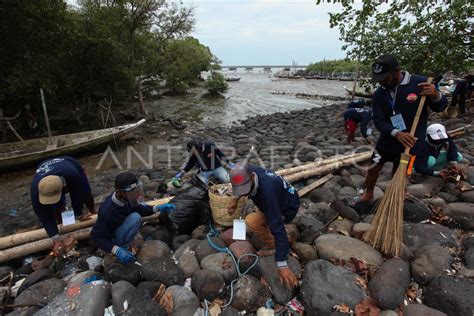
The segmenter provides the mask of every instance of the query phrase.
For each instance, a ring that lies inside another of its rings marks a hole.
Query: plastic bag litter
[[[197,187],[193,187],[176,196],[170,203],[176,205],[176,210],[169,214],[169,225],[173,231],[179,234],[191,234],[194,229],[200,225],[209,223],[210,211],[209,200],[207,191]]]

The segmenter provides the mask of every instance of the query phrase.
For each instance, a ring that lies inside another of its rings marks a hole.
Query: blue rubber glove
[[[129,251],[121,247],[115,246],[114,247],[112,250],[112,251],[116,256],[119,262],[122,263],[127,263],[136,261],[136,257]]]
[[[175,205],[171,204],[167,203],[169,204],[155,205],[153,208],[154,213],[159,212],[163,214],[168,214],[176,210],[176,209]]]
[[[177,173],[174,178],[180,179],[180,178],[185,174],[181,171]]]
[[[235,163],[229,162],[227,165],[227,167],[231,169],[235,167]]]

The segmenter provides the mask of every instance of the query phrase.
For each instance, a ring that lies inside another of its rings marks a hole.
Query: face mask
[[[125,194],[128,205],[132,208],[136,207],[144,202],[144,196],[143,187],[142,183],[136,183],[131,185],[122,191],[126,193]]]

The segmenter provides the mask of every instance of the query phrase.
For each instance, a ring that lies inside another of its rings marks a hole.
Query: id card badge
[[[370,135],[368,136],[372,135],[372,128],[368,128],[367,131],[367,135]]]
[[[406,130],[406,126],[403,118],[401,114],[396,114],[398,115],[395,115],[390,118],[393,126],[397,129],[401,131]]]
[[[233,239],[236,240],[246,240],[246,225],[244,220],[242,219],[235,219],[233,222]]]
[[[61,213],[62,221],[62,225],[65,226],[75,224],[75,215],[73,210],[67,210]]]

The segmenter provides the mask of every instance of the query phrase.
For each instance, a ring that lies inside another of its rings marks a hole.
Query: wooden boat
[[[372,98],[372,94],[367,92],[356,89],[355,94],[355,96],[366,98]],[[350,95],[352,95],[352,89],[350,89],[345,86],[343,86],[344,90]]]
[[[49,144],[49,137],[33,139],[19,142],[0,144],[0,170],[4,170],[32,164],[53,157],[67,155],[72,155],[92,149],[118,139],[122,139],[143,124],[147,120],[143,119],[135,123],[123,125],[116,127],[90,131],[54,136],[52,138],[52,144]]]
[[[226,80],[227,82],[231,82],[240,81],[241,78],[239,77],[227,77]]]

